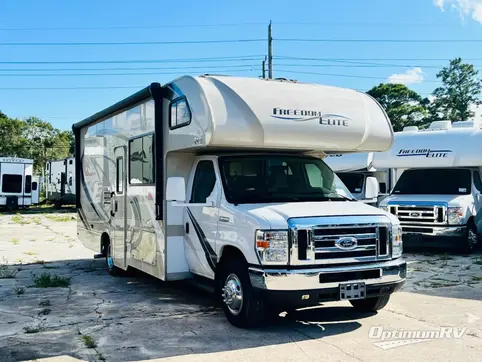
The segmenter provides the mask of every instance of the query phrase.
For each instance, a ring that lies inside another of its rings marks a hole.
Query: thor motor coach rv
[[[16,209],[19,207],[25,207],[39,203],[39,195],[40,187],[38,180],[32,179],[33,167],[33,160],[13,157],[0,157],[0,208]]]
[[[263,314],[284,308],[318,305],[321,301],[349,300],[359,310],[378,310],[385,306],[391,294],[400,288],[405,281],[406,264],[402,259],[401,230],[397,218],[389,213],[355,201],[336,175],[321,160],[325,153],[355,151],[383,151],[391,146],[393,133],[389,120],[380,106],[369,96],[352,90],[286,81],[212,76],[184,76],[164,86],[154,83],[128,98],[74,125],[73,129],[76,137],[78,234],[85,246],[99,253],[95,257],[105,257],[108,271],[113,275],[132,266],[165,281],[189,279],[201,286],[208,287],[220,296],[227,319],[234,325],[245,327],[255,324]],[[107,139],[103,173],[84,174],[85,164],[91,140],[100,137]],[[89,186],[98,183],[111,193],[99,203],[93,196],[97,191]]]
[[[449,121],[439,121],[431,124],[427,130],[419,131],[415,128],[396,133],[394,145],[389,151],[376,154],[373,163],[375,167],[393,167],[399,178],[391,194],[380,203],[380,207],[398,217],[402,225],[405,244],[409,245],[438,246],[457,248],[469,252],[473,250],[478,241],[478,236],[482,231],[482,219],[480,214],[482,203],[482,183],[481,179],[482,165],[482,130],[477,128],[470,122],[457,122],[452,125]]]
[[[53,203],[58,207],[60,207],[64,204],[74,204],[76,199],[75,197],[76,193],[75,188],[75,160],[72,156],[64,159],[48,161],[46,164],[46,200]]]
[[[332,170],[336,172],[339,177],[355,198],[360,201],[373,205],[377,205],[379,201],[388,195],[392,187],[393,176],[390,169],[375,169],[372,164],[374,153],[371,152],[367,153],[358,153],[336,154],[327,155],[325,162]]]

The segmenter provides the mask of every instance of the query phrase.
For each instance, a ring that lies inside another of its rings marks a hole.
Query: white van
[[[376,206],[383,198],[387,196],[394,185],[394,176],[390,169],[377,169],[373,167],[373,162],[374,152],[366,152],[364,153],[331,154],[326,157],[325,161],[330,168],[337,173],[339,177],[357,200],[372,205]]]
[[[349,300],[354,307],[364,311],[381,309],[405,281],[406,264],[402,259],[401,229],[397,218],[389,213],[355,201],[340,180],[321,159],[327,154],[354,151],[384,151],[392,145],[393,133],[389,120],[379,104],[366,94],[352,90],[288,81],[212,76],[183,76],[164,86],[154,83],[128,98],[74,125],[76,140],[78,235],[85,246],[99,253],[96,257],[105,257],[109,273],[116,274],[133,267],[166,281],[189,279],[215,292],[222,299],[226,318],[236,326],[250,326],[261,320],[259,316],[288,308],[317,305],[323,301]],[[85,170],[99,157],[97,138],[104,139],[106,162],[95,162],[95,172]],[[100,183],[105,197],[97,198]]]
[[[0,157],[0,207],[2,207],[14,210],[20,207],[24,208],[39,202],[38,199],[38,183],[32,181],[33,165],[34,161],[32,159],[28,159],[13,157]],[[33,194],[34,199],[31,198]]]
[[[373,161],[375,167],[394,168],[399,178],[391,194],[380,203],[381,208],[397,216],[402,224],[405,244],[416,245],[457,248],[469,252],[474,249],[478,241],[478,236],[482,231],[482,220],[479,215],[482,204],[482,182],[481,178],[482,166],[482,130],[474,127],[473,123],[469,122],[451,124],[450,121],[433,122],[427,130],[409,129],[395,134],[395,143],[389,151],[376,154]]]

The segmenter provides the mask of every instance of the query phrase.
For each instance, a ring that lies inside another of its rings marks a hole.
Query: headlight
[[[402,256],[403,248],[402,233],[402,229],[400,225],[393,225],[392,228],[392,258],[398,258]]]
[[[461,207],[449,207],[447,210],[448,220],[448,224],[461,224],[463,221],[463,215],[464,217],[463,208]]]
[[[255,238],[256,238],[256,250],[261,261],[268,264],[271,263],[288,263],[288,230],[271,231],[273,230],[257,230]]]

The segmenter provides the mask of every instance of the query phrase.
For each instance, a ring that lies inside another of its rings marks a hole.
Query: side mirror
[[[170,201],[185,202],[186,198],[186,190],[185,181],[183,177],[170,177],[167,179],[166,192],[166,201]]]
[[[374,177],[371,176],[366,178],[365,195],[365,199],[373,199],[378,197],[379,191],[379,185],[378,180]]]

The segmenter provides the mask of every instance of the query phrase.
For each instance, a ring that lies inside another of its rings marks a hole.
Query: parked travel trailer
[[[372,164],[374,153],[370,152],[368,153],[358,153],[336,154],[328,155],[325,161],[330,168],[337,173],[338,176],[356,199],[362,202],[373,205],[377,205],[379,201],[388,195],[394,184],[393,179],[394,177],[389,169],[375,169]]]
[[[105,258],[108,271],[116,275],[132,266],[165,281],[189,279],[196,284],[210,289],[221,298],[227,319],[236,326],[252,326],[264,315],[296,307],[317,305],[322,301],[348,300],[359,310],[372,311],[384,308],[391,294],[403,285],[406,274],[406,262],[402,260],[401,228],[396,217],[387,212],[355,201],[340,180],[321,159],[328,153],[384,151],[392,145],[393,133],[389,120],[379,104],[366,94],[353,90],[288,81],[212,76],[183,76],[164,86],[154,83],[128,98],[74,125],[76,140],[78,235],[83,244]],[[105,140],[105,163],[97,162],[99,172],[85,173],[86,164],[98,137]],[[96,198],[100,187],[108,197]]]
[[[39,202],[38,199],[38,183],[32,181],[33,165],[34,161],[32,159],[28,159],[13,157],[0,157],[0,208],[16,209],[20,207],[26,207]]]
[[[482,203],[482,182],[481,178],[482,166],[482,130],[467,123],[453,123],[443,121],[432,123],[427,130],[412,129],[395,133],[395,142],[390,150],[374,155],[373,166],[379,168],[394,168],[399,178],[391,194],[380,203],[380,207],[398,217],[403,227],[404,241],[407,245],[440,246],[456,248],[469,252],[473,250],[478,240],[478,236],[482,231],[481,207]]]
[[[58,208],[65,204],[75,204],[76,199],[75,178],[75,158],[71,157],[65,159],[48,161],[46,164],[46,200],[52,203],[54,203]]]

